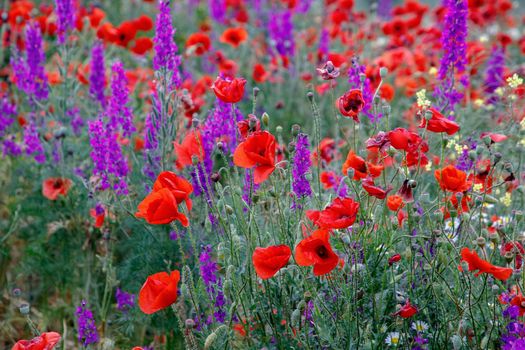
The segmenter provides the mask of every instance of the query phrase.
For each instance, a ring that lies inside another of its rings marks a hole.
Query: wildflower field
[[[500,0],[444,0],[440,1],[348,0],[6,0],[0,1],[0,350],[93,349],[168,350],[175,349],[525,349],[525,1]]]

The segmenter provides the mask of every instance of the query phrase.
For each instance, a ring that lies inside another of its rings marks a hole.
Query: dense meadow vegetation
[[[455,349],[525,349],[525,164],[525,2],[508,0],[376,1],[338,0],[59,0],[53,1],[3,0],[0,7],[0,348],[18,350],[83,349]]]

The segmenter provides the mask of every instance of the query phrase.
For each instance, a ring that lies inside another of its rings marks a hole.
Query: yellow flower
[[[506,207],[510,207],[511,203],[512,205],[511,193],[507,192],[504,196],[501,201]]]
[[[426,95],[426,91],[424,88],[416,93],[417,101],[417,105],[421,108],[428,108],[431,106],[431,102],[427,99]]]
[[[521,77],[520,78],[516,72],[512,77],[507,78],[507,80],[506,80],[509,86],[510,87],[514,89],[523,84],[523,80]]]

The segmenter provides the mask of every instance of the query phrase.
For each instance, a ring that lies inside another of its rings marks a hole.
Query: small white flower
[[[412,322],[411,328],[417,332],[425,332],[429,328],[428,324],[422,321],[417,321],[413,323]]]
[[[385,341],[389,346],[395,346],[399,345],[400,341],[400,336],[399,332],[390,332],[387,337]]]

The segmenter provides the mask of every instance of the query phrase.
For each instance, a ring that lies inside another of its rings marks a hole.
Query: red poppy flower
[[[321,174],[321,183],[323,184],[323,188],[328,189],[332,188],[336,188],[339,184],[341,180],[336,174],[335,172],[331,171],[323,171]]]
[[[106,22],[99,27],[97,31],[97,38],[98,38],[107,42],[116,42],[117,39],[119,35],[119,31],[110,23]]]
[[[182,213],[178,212],[177,199],[170,189],[166,188],[161,188],[160,190],[152,192],[146,196],[142,202],[138,206],[135,216],[139,218],[144,218],[148,223],[157,225],[162,224],[167,224],[177,220],[181,222],[182,225],[187,227],[189,224],[188,218]]]
[[[391,189],[391,187],[384,189],[378,186],[376,186],[372,178],[368,177],[368,178],[362,180],[362,186],[369,195],[379,199],[385,199],[388,193]]]
[[[391,146],[398,150],[403,150],[407,152],[411,152],[418,148],[422,141],[421,137],[417,133],[411,132],[403,128],[397,128],[387,133],[390,141]]]
[[[329,164],[340,154],[336,152],[337,150],[337,146],[335,142],[332,138],[323,138],[319,144],[319,148],[321,159],[327,164]],[[317,151],[315,148],[311,157],[313,164],[317,165]]]
[[[99,213],[96,208],[91,208],[90,211],[90,215],[94,221],[94,225],[92,225],[96,228],[99,228],[103,226],[105,218],[105,210],[103,210]]]
[[[359,89],[352,89],[347,92],[342,96],[338,100],[338,106],[340,113],[344,116],[351,117],[357,122],[359,122],[358,115],[365,106],[365,102],[363,98],[362,91]]]
[[[44,180],[43,184],[42,193],[47,199],[52,200],[56,200],[60,196],[66,196],[72,184],[71,180],[67,178],[49,178]]]
[[[318,276],[326,274],[332,271],[337,265],[339,261],[339,257],[333,252],[329,241],[330,231],[324,229],[320,229],[315,231],[308,237],[304,239],[296,246],[295,253],[295,259],[297,264],[301,266],[314,266],[314,275]]]
[[[216,96],[222,101],[228,103],[235,103],[239,102],[242,98],[244,94],[244,87],[246,83],[246,79],[240,78],[229,79],[227,78],[218,77],[215,81],[212,86],[212,88]]]
[[[388,196],[386,203],[388,208],[392,211],[396,212],[404,206],[403,198],[401,196],[397,195],[390,195],[392,196]]]
[[[518,295],[514,296],[510,302],[511,305],[518,306],[519,308],[519,316],[521,317],[525,315],[525,298],[521,293]]]
[[[61,335],[56,332],[45,332],[30,340],[20,340],[13,346],[12,350],[52,350],[55,346],[61,339]]]
[[[186,205],[189,212],[192,208],[192,202],[189,196],[193,191],[193,188],[190,182],[172,172],[168,171],[162,171],[158,176],[153,186],[153,191],[159,191],[164,188],[170,190],[175,198],[178,205],[184,201]]]
[[[520,269],[522,265],[523,257],[525,254],[525,250],[521,243],[518,241],[515,241],[511,242],[507,242],[502,245],[501,250],[501,255],[503,256],[507,253],[514,253],[515,259],[514,257],[515,265],[515,269],[518,270]]]
[[[504,281],[508,279],[512,274],[512,268],[507,268],[495,266],[485,260],[481,259],[478,255],[476,251],[470,249],[465,247],[461,251],[461,261],[467,262],[468,266],[468,271],[479,270],[475,275],[476,277],[483,273],[487,273],[493,275],[497,279]],[[458,270],[463,271],[461,264]]]
[[[257,247],[254,251],[252,257],[252,261],[258,276],[262,279],[268,279],[272,277],[283,267],[287,264],[291,255],[291,249],[285,245],[277,245],[273,246],[270,246],[266,248]]]
[[[480,134],[480,139],[484,139],[485,137],[489,137],[491,141],[491,143],[496,143],[504,141],[509,137],[503,134],[488,132],[484,132]]]
[[[237,28],[229,28],[224,31],[220,38],[220,42],[228,44],[236,48],[248,38],[248,34],[246,30],[244,28],[240,27],[235,27]]]
[[[153,48],[153,42],[150,38],[144,37],[143,38],[139,38],[135,40],[134,45],[130,50],[134,53],[138,55],[142,55],[149,51]]]
[[[193,164],[192,157],[196,157],[198,161],[202,161],[204,158],[204,152],[201,135],[199,131],[193,131],[188,133],[181,144],[173,141],[174,148],[174,152],[177,158],[176,163],[177,168],[181,169]]]
[[[250,133],[260,131],[260,122],[258,118],[252,114],[249,114],[247,119],[242,120],[238,122],[237,123],[237,127],[239,131],[240,135],[242,139],[246,139]]]
[[[269,74],[265,69],[264,65],[258,63],[254,65],[253,70],[252,77],[255,82],[261,83],[265,82],[269,75]]]
[[[177,289],[180,278],[180,274],[178,270],[174,270],[169,274],[166,272],[160,272],[149,276],[139,292],[138,301],[139,306],[142,311],[147,314],[152,314],[167,307],[176,302],[177,298]]]
[[[406,319],[411,317],[415,315],[418,311],[416,307],[413,305],[409,303],[411,302],[407,299],[406,303],[397,312],[392,315],[395,316],[399,316]]]
[[[449,135],[452,135],[458,132],[460,128],[458,124],[444,117],[440,112],[433,108],[428,109],[432,113],[432,117],[428,120],[424,117],[421,118],[421,122],[419,126],[421,128],[425,128],[429,131],[438,133],[445,132]]]
[[[324,229],[341,229],[349,227],[355,222],[360,205],[351,198],[344,197],[346,198],[336,198],[331,204],[321,211],[315,211],[311,210],[306,212],[307,217],[317,226]]]
[[[199,32],[189,35],[186,41],[185,46],[188,52],[194,53],[197,56],[201,56],[209,50],[211,46],[211,42],[210,38],[206,34]]]
[[[348,154],[345,162],[342,167],[342,172],[346,175],[349,168],[354,169],[354,173],[353,180],[357,180],[362,179],[368,176],[376,177],[380,176],[384,166],[376,165],[366,161],[362,158],[358,156],[351,150]]]
[[[275,160],[276,144],[275,137],[267,131],[259,131],[253,133],[247,137],[245,141],[241,142],[237,147],[234,153],[233,159],[235,165],[244,168],[254,168],[254,183],[259,184],[265,181],[275,169]]]
[[[452,165],[448,165],[448,166],[440,170],[436,170],[434,173],[435,177],[439,184],[442,189],[446,191],[457,192],[465,192],[471,187],[472,183],[471,181],[467,181],[467,175],[464,171],[459,170]]]
[[[117,30],[117,35],[114,42],[115,44],[123,47],[127,47],[130,41],[132,41],[135,37],[137,33],[137,29],[136,24],[132,21],[124,21],[116,28]]]
[[[153,29],[153,20],[148,16],[144,14],[134,20],[133,21],[134,24],[136,29],[140,31],[149,31]]]
[[[391,267],[394,263],[400,262],[402,258],[400,254],[395,254],[388,259],[388,263]]]

